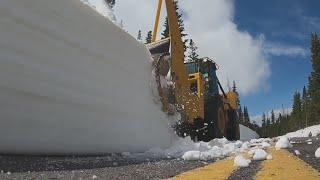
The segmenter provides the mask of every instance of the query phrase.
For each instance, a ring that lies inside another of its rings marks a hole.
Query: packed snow
[[[0,65],[2,69],[0,73],[0,97],[2,126],[0,128],[0,153],[45,154],[91,154],[111,152],[141,152],[157,146],[164,148],[170,147],[173,140],[168,125],[168,118],[161,110],[160,106],[154,103],[150,87],[151,65],[150,61],[151,57],[149,52],[144,45],[138,42],[130,35],[117,26],[107,18],[97,13],[80,1],[27,0],[27,1],[15,0],[0,1],[1,20],[0,25]]]
[[[280,138],[277,142],[275,146],[275,147],[277,150],[281,149],[285,149],[293,147],[292,146],[292,145],[289,141],[289,139],[285,136],[281,137]]]
[[[234,165],[238,167],[248,167],[250,165],[251,161],[252,160],[246,159],[241,155],[237,155],[234,159]]]
[[[315,152],[315,157],[320,158],[320,146]]]
[[[240,124],[239,126],[240,132],[240,140],[243,141],[247,141],[251,139],[255,139],[259,138],[259,135],[254,131],[247,127]]]

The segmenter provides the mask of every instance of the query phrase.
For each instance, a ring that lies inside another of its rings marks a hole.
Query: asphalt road
[[[291,142],[293,146],[293,148],[289,149],[290,152],[296,155],[295,150],[298,150],[300,153],[300,155],[297,155],[300,159],[304,161],[308,164],[312,166],[312,167],[320,172],[320,158],[316,158],[315,156],[315,152],[320,146],[320,137],[314,137],[310,138],[295,138],[291,139]]]
[[[2,155],[0,158],[0,179],[78,179],[135,179],[139,180],[150,179],[160,179],[169,178],[186,171],[207,165],[210,162],[192,161],[185,161],[178,159],[159,159],[144,157],[131,157],[120,154],[110,154],[103,156],[84,156],[80,157],[62,156],[24,156]]]
[[[192,161],[185,161],[178,159],[169,158],[167,159],[153,158],[146,156],[135,156],[120,154],[107,154],[103,156],[27,156],[5,155],[0,156],[0,179],[135,179],[139,180],[150,179],[163,179],[172,177],[186,171],[205,166],[212,162]],[[316,158],[314,154],[316,149],[320,147],[320,137],[315,137],[311,138],[294,138],[290,140],[293,146],[289,151],[320,172],[320,158]],[[241,168],[232,173],[228,179],[252,179],[257,172],[261,169],[261,161],[253,161],[248,168]],[[299,151],[300,155],[295,155],[297,151]]]

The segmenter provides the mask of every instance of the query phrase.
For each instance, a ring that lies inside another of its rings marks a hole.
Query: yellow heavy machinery
[[[181,113],[181,120],[174,125],[177,134],[181,136],[189,136],[196,141],[200,140],[205,141],[209,141],[214,138],[225,137],[231,140],[235,140],[239,139],[238,106],[237,100],[238,96],[236,92],[231,92],[225,93],[217,77],[216,73],[217,67],[216,63],[209,58],[205,58],[200,62],[188,63],[184,63],[184,45],[182,39],[177,16],[174,4],[174,0],[165,0],[170,34],[169,38],[156,41],[156,39],[163,0],[159,0],[153,34],[152,43],[147,45],[154,59],[153,65],[154,65],[156,80],[158,87],[159,94],[161,98],[162,106],[163,111],[170,115],[177,112]]]

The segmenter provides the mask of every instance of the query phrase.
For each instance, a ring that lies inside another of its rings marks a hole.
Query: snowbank
[[[151,73],[150,54],[144,46],[109,20],[95,12],[89,7],[78,1],[31,0],[27,1],[15,0],[2,0],[0,4],[1,19],[0,24],[0,65],[2,69],[0,73],[0,99],[1,111],[0,142],[0,153],[65,154],[90,154],[110,152],[128,152],[145,151],[153,147],[167,148],[171,143],[171,139],[166,115],[161,112],[161,108],[154,104],[149,82]]]
[[[256,139],[259,138],[259,135],[254,131],[247,127],[240,124],[239,126],[240,130],[240,140],[243,141],[247,141],[252,139]]]
[[[312,136],[319,136],[320,134],[320,124],[318,125],[316,125],[305,128],[294,132],[289,133],[288,132],[285,136],[289,138],[298,137],[309,137],[310,132]]]

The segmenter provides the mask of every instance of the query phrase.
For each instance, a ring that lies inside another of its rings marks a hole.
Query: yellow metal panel
[[[158,3],[157,11],[155,21],[153,33],[152,38],[152,42],[155,42],[156,40],[157,34],[159,23],[160,16],[162,7],[163,0],[159,0]]]
[[[238,101],[238,97],[237,93],[233,92],[228,92],[227,95],[228,100],[233,110],[234,109],[238,109],[238,104],[237,99]]]
[[[182,108],[185,112],[189,120],[193,121],[192,120],[199,117],[203,118],[204,114],[203,105],[200,104],[200,100],[198,96],[192,94],[190,90],[190,84],[188,80],[188,75],[185,68],[184,61],[184,48],[178,23],[178,19],[176,13],[173,0],[166,0],[166,4],[167,10],[170,33],[171,45],[171,52],[172,64],[171,64],[173,80],[175,83],[175,91],[176,99],[178,103]]]

